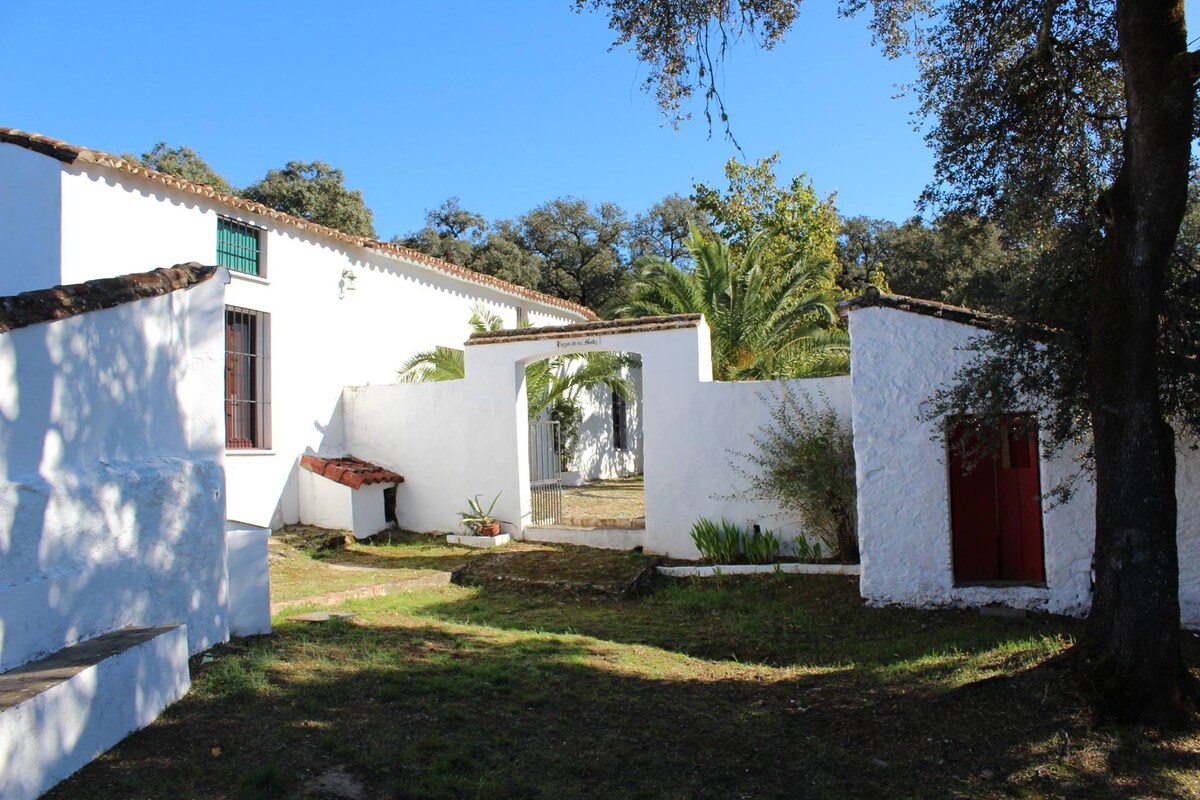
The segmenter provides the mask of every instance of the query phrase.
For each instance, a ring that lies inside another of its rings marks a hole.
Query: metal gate
[[[559,476],[561,465],[559,423],[555,421],[540,421],[529,424],[529,456],[532,511],[532,524],[555,524],[560,520],[562,513],[562,484]]]

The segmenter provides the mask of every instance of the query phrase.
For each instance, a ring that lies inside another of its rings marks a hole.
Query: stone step
[[[66,648],[0,675],[0,798],[7,800],[33,800],[135,731],[149,725],[169,705],[184,695],[190,686],[186,625],[164,625],[124,628]]]

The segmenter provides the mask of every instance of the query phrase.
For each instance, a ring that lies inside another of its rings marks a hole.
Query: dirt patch
[[[635,552],[630,553],[564,545],[535,550],[491,553],[476,559],[452,573],[452,581],[462,585],[478,585],[495,584],[597,594],[626,598],[644,594],[652,589],[658,559]]]
[[[609,519],[630,519],[645,518],[644,485],[642,475],[628,478],[592,481],[578,487],[567,487],[563,488],[562,513],[564,518],[572,520]],[[565,524],[586,524],[581,522],[569,522]]]

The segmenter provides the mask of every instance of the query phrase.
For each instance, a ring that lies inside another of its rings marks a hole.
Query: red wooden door
[[[1036,429],[1031,419],[1010,417],[997,426],[983,427],[970,421],[960,422],[951,433],[949,451],[952,543],[955,580],[959,582],[997,581],[1039,582],[1044,580],[1044,571],[1039,470]]]

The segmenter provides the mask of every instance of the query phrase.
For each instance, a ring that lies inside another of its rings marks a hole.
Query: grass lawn
[[[310,626],[277,618],[275,635],[227,644],[193,660],[194,689],[147,730],[139,732],[50,793],[50,798],[266,798],[270,797],[619,798],[1200,797],[1200,734],[1169,735],[1092,725],[1069,670],[1042,663],[1070,643],[1078,624],[1060,619],[1007,620],[967,611],[925,612],[863,607],[853,579],[821,576],[768,577],[670,584],[639,600],[485,585],[445,587],[345,603],[357,619]],[[391,545],[419,559],[420,540]],[[1200,649],[1189,634],[1189,660],[1200,664]]]

